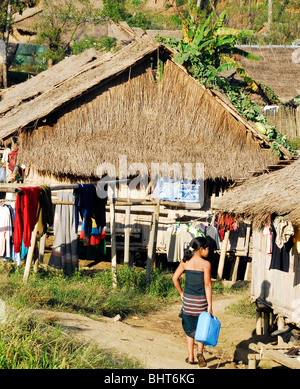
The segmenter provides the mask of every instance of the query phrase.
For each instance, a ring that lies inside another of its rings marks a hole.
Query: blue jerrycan
[[[219,335],[221,324],[219,320],[208,312],[203,312],[199,315],[195,335],[195,340],[200,342],[209,347],[214,347],[217,343]]]

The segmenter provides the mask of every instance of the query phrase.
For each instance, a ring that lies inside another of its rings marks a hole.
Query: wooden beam
[[[148,248],[147,255],[146,277],[147,284],[148,283],[150,283],[151,271],[155,260],[156,252],[157,235],[159,218],[159,210],[160,206],[161,205],[157,204],[154,209],[153,215],[152,218],[152,224],[150,232]]]

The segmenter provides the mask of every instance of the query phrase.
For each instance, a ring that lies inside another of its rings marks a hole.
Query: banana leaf
[[[216,41],[216,47],[224,46],[231,43],[234,43],[236,38],[234,37],[226,37],[228,38],[224,38],[220,39],[217,43]],[[231,47],[230,45],[229,47]]]
[[[227,35],[231,35],[235,36],[240,34],[240,30],[232,29],[234,28],[224,27],[220,27],[215,33],[216,35],[221,36]]]
[[[238,30],[233,28],[225,27],[220,27],[216,32],[217,35],[220,36],[228,35],[244,37],[245,36],[253,35],[254,32],[251,30]]]
[[[236,47],[233,47],[231,52],[234,54],[238,54],[248,59],[254,60],[256,61],[260,61],[260,58],[254,55],[243,50]]]
[[[170,15],[171,20],[173,20],[177,25],[182,26],[182,19],[174,15]]]
[[[258,86],[256,83],[247,72],[244,68],[237,63],[236,65],[237,65],[236,69],[238,73],[242,76],[244,80],[251,88],[254,92],[258,90],[259,87]]]
[[[195,42],[193,40],[192,46],[193,48],[197,48],[198,51],[200,51],[205,48],[205,47],[210,45],[213,44],[214,44],[215,40],[213,39],[209,39],[205,41],[200,45],[199,46],[193,43]]]
[[[216,73],[218,74],[223,71],[226,71],[231,70],[236,68],[236,64],[233,60],[233,62],[228,62],[224,63],[221,65],[216,69]]]
[[[226,17],[226,11],[222,11],[215,24],[213,28],[214,33],[215,32],[220,28],[221,28],[223,24]]]

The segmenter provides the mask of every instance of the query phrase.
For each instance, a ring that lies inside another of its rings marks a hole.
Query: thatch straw
[[[296,226],[300,226],[300,158],[290,165],[278,171],[251,178],[244,183],[228,191],[221,197],[214,200],[213,206],[216,210],[246,219],[251,219],[256,227],[262,228],[270,215],[274,214],[284,216],[285,219],[290,221]]]
[[[35,121],[46,116],[62,105],[79,96],[97,85],[102,81],[110,78],[129,68],[146,55],[156,51],[160,45],[151,38],[145,37],[125,47],[115,54],[110,52],[102,54],[93,49],[88,50],[77,56],[71,56],[58,64],[23,83],[15,86],[1,93],[0,112],[0,138],[3,139],[9,136],[14,132]],[[109,61],[113,58],[113,62]]]
[[[241,57],[239,61],[253,79],[263,83],[273,89],[282,102],[286,103],[295,97],[300,94],[300,77],[299,46],[291,47],[292,46],[287,47],[281,46],[277,47],[261,46],[248,46],[242,48],[259,57],[261,61],[254,61]]]
[[[127,155],[128,164],[136,162],[146,163],[149,171],[152,163],[190,163],[204,163],[205,178],[224,178],[232,180],[249,176],[249,170],[257,170],[277,162],[271,150],[262,150],[258,142],[253,139],[251,132],[208,92],[171,61],[167,62],[162,83],[155,83],[151,69],[150,58],[131,70],[123,73],[112,81],[58,111],[52,119],[54,124],[45,125],[32,132],[21,136],[20,157],[23,163],[28,166],[33,165],[42,172],[50,172],[56,175],[95,176],[99,165],[104,162],[111,162],[119,170],[119,155]]]

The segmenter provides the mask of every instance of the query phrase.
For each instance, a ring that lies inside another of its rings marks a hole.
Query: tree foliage
[[[11,7],[11,16],[15,13],[22,13],[27,6],[28,1],[20,0],[1,0],[0,5],[0,39],[3,39],[7,24],[7,22],[10,26],[12,23],[12,19],[10,15],[9,19],[7,13],[8,9],[8,6],[10,3]]]
[[[121,20],[126,20],[127,16],[126,4],[125,0],[103,0],[103,16],[112,19],[112,20],[117,22]]]
[[[208,88],[219,90],[227,96],[235,107],[237,111],[249,121],[262,123],[266,125],[268,138],[272,143],[272,147],[276,155],[280,155],[279,148],[280,144],[287,148],[291,153],[294,153],[288,141],[278,133],[275,127],[268,125],[265,117],[261,113],[261,108],[250,100],[246,87],[250,88],[255,92],[259,90],[267,94],[268,88],[253,80],[243,67],[235,60],[234,55],[237,54],[253,60],[258,60],[260,59],[247,52],[236,47],[237,40],[241,37],[247,35],[251,35],[252,31],[247,30],[241,31],[234,29],[225,26],[226,13],[222,12],[215,22],[213,22],[213,13],[202,23],[198,22],[197,17],[192,8],[187,16],[181,14],[181,18],[176,18],[177,23],[182,27],[182,39],[167,37],[168,38],[157,37],[158,40],[175,49],[177,52],[174,56],[174,60],[180,64],[184,65],[191,75]],[[221,71],[233,69],[241,75],[244,81],[244,85],[233,85],[224,78],[219,75]]]
[[[55,63],[59,62],[66,54],[78,28],[88,20],[96,23],[100,23],[100,11],[92,6],[89,0],[77,0],[78,4],[74,4],[74,1],[68,0],[61,4],[52,0],[44,0],[44,8],[43,12],[40,16],[40,20],[36,27],[37,31],[37,44],[46,46],[45,58]]]

